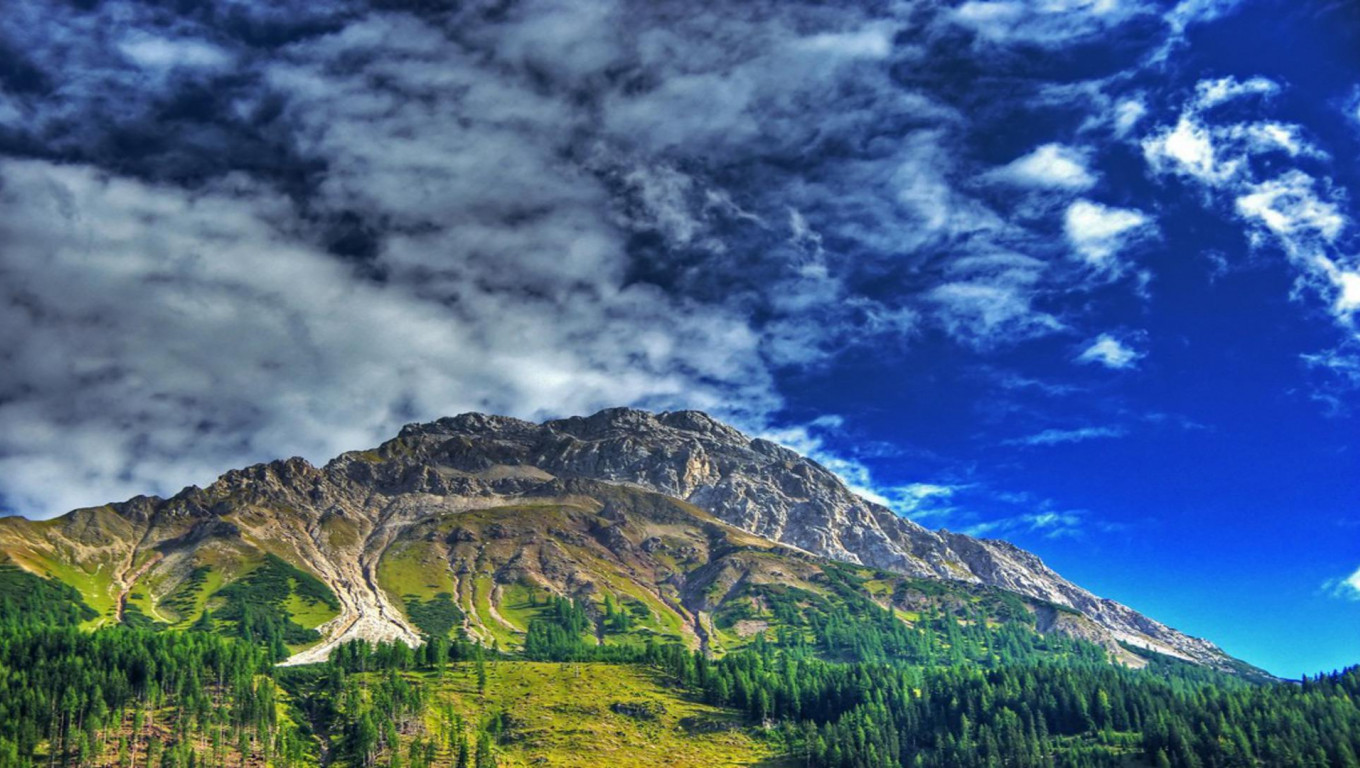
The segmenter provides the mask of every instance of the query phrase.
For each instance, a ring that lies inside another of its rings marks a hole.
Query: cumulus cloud
[[[1064,217],[1064,232],[1073,250],[1089,265],[1099,271],[1114,274],[1120,274],[1126,267],[1117,257],[1120,252],[1139,240],[1147,237],[1153,228],[1150,219],[1138,210],[1116,208],[1083,199],[1075,201],[1067,207]]]
[[[1080,191],[1088,189],[1096,183],[1096,177],[1088,170],[1085,156],[1079,151],[1064,145],[1051,143],[1042,145],[1026,155],[1018,158],[988,174],[991,179],[1020,186],[1061,189]]]
[[[1191,113],[1184,113],[1172,128],[1164,129],[1154,136],[1144,140],[1143,145],[1144,154],[1151,167],[1158,172],[1177,172],[1194,178],[1205,184],[1216,185],[1237,175],[1240,162],[1236,159],[1221,161],[1210,129]]]
[[[601,283],[569,294],[505,303],[492,290],[464,286],[457,308],[413,300],[410,288],[354,280],[344,265],[277,226],[291,217],[291,202],[243,179],[228,180],[191,194],[35,160],[2,164],[5,295],[3,355],[13,362],[5,389],[18,395],[0,408],[0,430],[7,438],[0,471],[9,500],[22,508],[54,510],[92,501],[89,488],[121,496],[211,479],[224,456],[298,454],[321,458],[382,439],[403,421],[474,409],[527,415],[584,412],[619,402],[678,403],[722,411],[721,393],[737,387],[759,411],[770,394],[756,351],[757,340],[740,319],[671,299],[649,287]]]
[[[1106,333],[1099,336],[1076,357],[1077,362],[1087,364],[1098,364],[1111,369],[1121,370],[1132,368],[1146,354],[1129,346],[1122,340],[1111,334]]]

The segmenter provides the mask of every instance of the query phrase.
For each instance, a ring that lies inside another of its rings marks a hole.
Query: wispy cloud
[[[1065,210],[1064,231],[1073,251],[1089,265],[1100,272],[1117,275],[1125,270],[1126,266],[1118,257],[1119,253],[1150,234],[1153,230],[1150,219],[1141,211],[1111,207],[1087,200],[1076,200]]]
[[[1206,191],[1223,194],[1230,199],[1241,218],[1283,249],[1299,267],[1334,280],[1329,266],[1344,272],[1326,250],[1348,224],[1324,183],[1301,168],[1271,164],[1260,167],[1279,171],[1258,171],[1252,159],[1273,154],[1297,157],[1325,158],[1323,153],[1304,139],[1299,126],[1266,119],[1218,121],[1212,108],[1252,96],[1270,97],[1280,91],[1279,85],[1262,77],[1243,81],[1226,78],[1199,82],[1195,96],[1185,105],[1174,126],[1156,132],[1143,141],[1143,150],[1154,173],[1179,173],[1200,183]]]
[[[1004,444],[1011,445],[1045,447],[1077,443],[1097,439],[1117,438],[1126,435],[1124,428],[1116,427],[1094,426],[1092,427],[1066,428],[1051,428],[1026,436],[1005,441]]]
[[[175,38],[155,36],[142,33],[134,33],[118,43],[118,50],[131,61],[142,68],[161,72],[177,68],[204,70],[220,70],[230,66],[235,58],[226,51],[206,41],[188,38]]]
[[[1360,601],[1360,567],[1352,573],[1345,577],[1328,580],[1322,586],[1323,590],[1334,597],[1355,601]]]
[[[1088,364],[1098,364],[1111,369],[1121,370],[1133,368],[1146,353],[1129,346],[1126,342],[1111,334],[1105,333],[1099,336],[1076,356],[1076,362]]]
[[[808,456],[840,477],[851,491],[870,501],[888,508],[900,515],[913,518],[919,522],[947,516],[953,511],[949,500],[968,485],[917,482],[895,485],[879,482],[869,467],[861,460],[831,447],[832,437],[840,437],[839,442],[845,442],[841,417],[830,415],[805,424],[788,425],[760,430],[759,436]]]
[[[1087,159],[1083,153],[1071,147],[1055,143],[1045,144],[999,168],[986,174],[986,178],[997,181],[1021,186],[1083,191],[1095,185],[1097,178],[1087,167]]]
[[[1195,182],[1209,199],[1230,204],[1254,248],[1282,253],[1297,274],[1296,298],[1310,295],[1323,298],[1339,326],[1349,332],[1350,341],[1327,354],[1330,369],[1345,370],[1349,366],[1335,364],[1358,338],[1355,317],[1360,308],[1360,262],[1353,253],[1339,247],[1353,225],[1343,206],[1347,194],[1321,172],[1330,161],[1326,153],[1309,141],[1300,126],[1271,119],[1265,115],[1283,88],[1274,81],[1259,77],[1246,80],[1227,78],[1201,81],[1172,124],[1154,132],[1143,141],[1144,154],[1154,174],[1178,176]]]
[[[1130,0],[1059,0],[1048,2],[1021,2],[1017,0],[969,0],[958,7],[952,16],[955,23],[973,30],[981,41],[991,44],[1006,45],[1020,43],[1056,48],[1100,33],[1127,23],[1140,16],[1150,16],[1156,11],[1154,6]]]
[[[980,537],[1008,537],[1021,533],[1038,534],[1046,538],[1078,537],[1082,535],[1084,523],[1083,516],[1079,513],[1067,511],[1038,511],[979,523],[965,527],[964,532],[970,535]]]

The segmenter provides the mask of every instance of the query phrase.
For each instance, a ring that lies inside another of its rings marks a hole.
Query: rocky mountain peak
[[[534,423],[512,418],[472,413],[407,427],[381,451],[385,463],[403,467],[408,488],[414,467],[428,468],[420,477],[435,484],[426,490],[483,493],[524,492],[542,477],[499,468],[532,468],[546,476],[623,483],[682,499],[741,529],[819,555],[909,575],[997,586],[1084,613],[1107,628],[1114,640],[1200,661],[1223,659],[1223,654],[1207,642],[1186,636],[1119,604],[1096,597],[1053,572],[1038,557],[1008,543],[925,528],[855,494],[831,471],[783,446],[744,434],[700,411],[653,412],[616,407],[590,415]]]
[[[345,453],[319,468],[298,457],[229,471],[205,489],[189,488],[167,500],[145,497],[69,515],[60,529],[69,545],[105,558],[97,568],[111,569],[125,597],[144,567],[184,569],[202,540],[227,549],[261,546],[299,558],[339,594],[348,624],[331,639],[354,636],[412,639],[417,637],[389,596],[375,586],[377,564],[393,539],[440,516],[581,495],[581,488],[638,490],[685,502],[739,530],[802,552],[910,576],[996,587],[1084,615],[1104,634],[1094,639],[1117,651],[1121,642],[1221,667],[1233,662],[1210,643],[1184,635],[1115,602],[1097,597],[1052,572],[1038,557],[1008,543],[925,528],[853,493],[833,472],[790,449],[741,432],[699,411],[651,412],[616,407],[592,415],[537,422],[474,412],[404,427],[398,435],[375,449]],[[43,534],[21,525],[12,528],[28,548]],[[130,554],[119,548],[133,541]]]

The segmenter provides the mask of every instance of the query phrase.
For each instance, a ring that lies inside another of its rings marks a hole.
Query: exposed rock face
[[[413,466],[435,466],[480,473],[494,466],[532,467],[555,476],[573,476],[633,484],[690,502],[727,522],[767,538],[823,556],[912,575],[982,583],[1073,608],[1109,630],[1114,639],[1170,655],[1217,665],[1227,657],[1210,642],[1183,634],[1118,603],[1098,597],[1059,576],[1034,555],[1003,541],[980,539],[945,531],[933,532],[851,492],[832,472],[792,451],[762,439],[754,439],[697,411],[655,414],[629,409],[610,409],[593,415],[539,423],[472,413],[406,428],[384,451],[401,450]],[[513,479],[508,475],[490,490],[508,491]],[[343,466],[348,459],[341,457],[331,467]]]

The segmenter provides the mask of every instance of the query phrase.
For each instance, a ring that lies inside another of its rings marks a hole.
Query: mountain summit
[[[75,587],[101,623],[118,622],[178,626],[231,624],[244,633],[272,638],[297,664],[320,660],[346,639],[418,641],[460,629],[486,642],[523,647],[527,613],[552,597],[602,596],[608,621],[625,613],[647,631],[719,652],[763,631],[772,588],[831,594],[836,560],[862,569],[858,583],[876,603],[909,619],[939,583],[975,602],[1021,598],[1033,626],[1104,645],[1115,658],[1137,666],[1141,649],[1227,670],[1242,666],[1209,642],[1185,635],[1113,601],[1100,598],[1060,577],[1036,556],[1005,542],[927,529],[851,492],[831,471],[787,448],[745,434],[702,413],[610,409],[588,416],[535,423],[476,412],[407,427],[376,449],[344,453],[320,469],[297,457],[229,472],[205,489],[189,488],[167,500],[146,496],[45,521],[0,519],[0,559]]]

